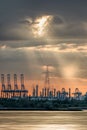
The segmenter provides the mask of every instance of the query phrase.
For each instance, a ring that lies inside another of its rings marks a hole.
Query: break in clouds
[[[84,0],[65,0],[49,0],[44,1],[42,0],[14,0],[16,1],[8,0],[9,1],[4,0],[0,0],[0,72],[3,73],[23,73],[27,75],[31,79],[40,79],[41,75],[44,70],[45,69],[43,69],[45,65],[50,65],[49,69],[54,73],[54,77],[56,77],[68,79],[86,79],[87,77],[87,14],[86,16],[87,8],[87,2]]]

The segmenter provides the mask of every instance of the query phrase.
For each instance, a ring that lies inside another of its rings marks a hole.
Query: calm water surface
[[[57,112],[45,112],[37,111],[39,112],[33,111],[35,112],[31,111],[13,111],[15,112],[11,111],[0,111],[0,130],[87,130],[87,111],[75,112],[59,112],[61,111]]]

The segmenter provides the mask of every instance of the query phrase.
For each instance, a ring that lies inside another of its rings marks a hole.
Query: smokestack
[[[71,97],[71,88],[69,88],[69,100]]]

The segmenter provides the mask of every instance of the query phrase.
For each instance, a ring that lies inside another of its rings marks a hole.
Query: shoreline
[[[0,108],[0,111],[80,111],[87,110],[87,109],[86,109],[75,107],[71,108],[62,108],[52,109],[48,109],[44,108],[46,109],[42,108]]]

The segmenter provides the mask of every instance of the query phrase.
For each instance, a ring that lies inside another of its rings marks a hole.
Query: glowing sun
[[[43,17],[36,18],[35,22],[32,27],[32,30],[35,37],[41,37],[45,35],[47,30],[48,30],[48,26],[52,18],[52,16],[41,16]]]

